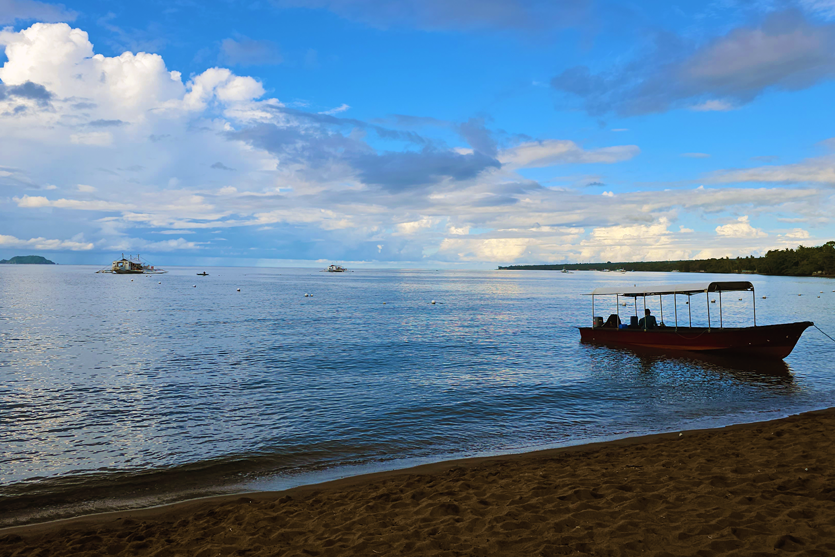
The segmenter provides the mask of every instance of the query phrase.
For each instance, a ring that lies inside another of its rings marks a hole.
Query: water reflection
[[[754,385],[789,387],[793,385],[795,381],[791,366],[783,360],[756,359],[717,354],[637,347],[630,347],[594,345],[593,354],[598,366],[635,366],[643,373],[658,373],[673,370],[677,373],[688,373],[701,374],[707,372],[716,374],[718,379],[725,374],[737,381]]]

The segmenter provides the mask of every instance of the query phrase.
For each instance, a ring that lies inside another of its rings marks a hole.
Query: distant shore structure
[[[346,272],[349,270],[348,269],[336,264],[332,264],[327,268],[322,271],[329,272]]]
[[[156,267],[142,260],[138,254],[135,258],[132,255],[127,258],[122,253],[122,258],[118,260],[113,261],[110,268],[101,269],[96,273],[129,274],[164,274],[168,271]]]

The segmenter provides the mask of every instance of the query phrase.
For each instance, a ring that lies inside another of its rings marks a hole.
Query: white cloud
[[[64,240],[48,239],[40,237],[26,240],[20,239],[10,235],[0,235],[0,248],[29,248],[37,250],[60,250],[83,251],[91,250],[95,247],[93,243],[83,241],[83,238],[79,237],[72,240]]]
[[[709,158],[710,154],[694,152],[689,152],[691,153],[682,153],[681,155],[682,157],[691,158]]]
[[[470,226],[457,227],[450,225],[447,229],[447,233],[454,235],[469,235]]]
[[[690,110],[707,112],[712,111],[727,111],[734,110],[736,107],[730,102],[723,100],[708,100],[690,107]]]
[[[340,113],[349,110],[351,107],[348,105],[343,103],[342,105],[326,111],[319,112],[319,114],[332,115]]]
[[[767,234],[760,229],[755,228],[750,225],[748,216],[741,216],[735,222],[719,226],[715,228],[717,235],[735,238],[755,238],[768,236]]]
[[[795,228],[781,235],[783,238],[790,239],[806,239],[810,238],[809,232],[803,229],[799,228]]]
[[[80,192],[89,193],[95,192],[96,188],[90,185],[78,184],[76,189]]]
[[[806,10],[828,19],[835,19],[835,0],[800,0],[800,5]]]
[[[525,168],[544,167],[558,164],[579,163],[615,163],[631,159],[640,153],[640,149],[634,145],[616,146],[590,150],[584,150],[573,141],[565,140],[544,140],[535,142],[527,142],[499,153],[499,161],[511,168]]]
[[[421,218],[420,220],[408,222],[400,223],[396,225],[397,234],[410,235],[417,233],[418,231],[432,227],[434,223],[433,219],[427,218]]]
[[[439,253],[456,260],[467,261],[511,262],[523,255],[528,245],[532,240],[528,238],[505,238],[483,239],[455,239],[447,238],[442,241],[439,249]]]
[[[748,169],[732,170],[725,170],[715,173],[711,179],[715,182],[729,183],[748,182],[795,183],[814,183],[835,184],[835,157],[830,156],[806,159],[799,163],[775,166],[765,166]]]
[[[90,132],[86,133],[70,134],[70,140],[72,144],[99,146],[110,146],[113,142],[113,135],[109,132]]]
[[[605,191],[600,194],[606,197],[613,197],[615,196],[614,192],[610,191]]]
[[[0,25],[12,24],[17,20],[36,20],[44,22],[73,21],[78,14],[59,5],[53,5],[35,0],[0,0]]]

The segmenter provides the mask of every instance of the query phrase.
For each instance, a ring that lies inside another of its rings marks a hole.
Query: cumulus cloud
[[[624,115],[645,114],[688,106],[696,110],[727,110],[739,105],[748,103],[768,89],[798,91],[835,76],[835,24],[813,24],[795,10],[769,14],[759,26],[736,28],[725,35],[696,48],[686,45],[678,38],[662,34],[657,35],[654,51],[618,69],[597,73],[584,66],[570,68],[553,78],[551,84],[555,89],[581,97],[589,114],[601,114],[612,111]]]
[[[719,236],[723,236],[735,238],[754,238],[767,236],[767,234],[760,229],[755,228],[750,224],[748,216],[741,216],[734,222],[716,227],[715,231]]]

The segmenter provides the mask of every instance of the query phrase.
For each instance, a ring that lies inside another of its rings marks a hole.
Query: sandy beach
[[[113,513],[0,530],[0,556],[123,555],[176,555],[202,557],[221,555],[540,555],[586,554],[609,555],[688,555],[801,553],[805,555],[835,554],[835,408],[774,421],[718,429],[667,434],[503,457],[462,460],[352,478],[287,491],[205,499],[140,511]]]

